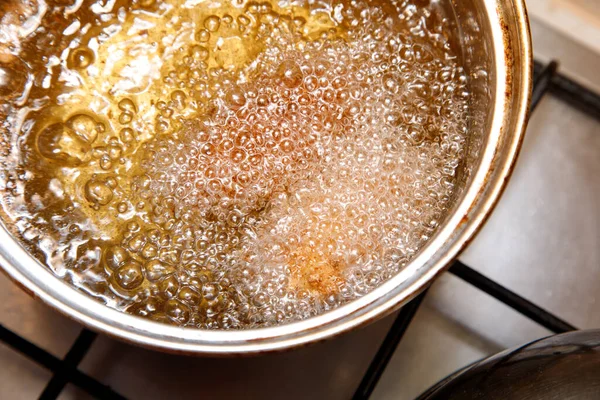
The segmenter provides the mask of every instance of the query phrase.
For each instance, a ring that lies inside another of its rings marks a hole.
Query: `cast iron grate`
[[[534,85],[530,108],[530,112],[534,111],[543,97],[548,93],[552,93],[572,106],[600,121],[600,96],[557,72],[559,63],[553,61],[546,65],[536,61],[534,65]],[[562,333],[578,329],[524,298],[497,283],[457,260],[451,266],[448,271],[468,283],[488,294],[551,331],[555,333]],[[354,395],[353,400],[362,400],[370,398],[377,384],[427,292],[426,290],[401,309],[368,368]]]
[[[52,372],[53,376],[38,399],[57,399],[67,384],[71,383],[95,398],[102,399],[126,399],[122,395],[78,369],[78,365],[89,351],[98,333],[83,329],[69,351],[62,360],[24,338],[0,325],[0,340],[9,346]],[[536,62],[534,66],[534,87],[531,108],[532,112],[545,94],[549,92],[568,102],[574,107],[600,120],[600,96],[562,75],[557,73],[558,64],[554,61],[546,65]],[[459,261],[455,261],[448,271],[453,274],[499,300],[524,315],[555,333],[561,333],[577,329],[571,325],[486,277]],[[411,322],[427,292],[426,290],[402,308],[366,372],[354,396],[355,400],[368,399],[371,395],[399,343]]]

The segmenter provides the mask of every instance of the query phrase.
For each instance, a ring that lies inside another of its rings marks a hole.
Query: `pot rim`
[[[532,83],[532,57],[529,27],[524,0],[513,0],[514,22],[518,27],[516,37],[509,38],[497,0],[484,0],[492,31],[495,57],[496,85],[493,119],[487,146],[482,157],[481,164],[453,214],[436,235],[404,270],[371,292],[329,312],[304,320],[274,327],[233,331],[213,331],[172,326],[148,320],[109,308],[65,283],[30,255],[2,224],[0,231],[0,264],[7,275],[28,293],[69,317],[92,329],[133,344],[174,353],[205,355],[251,354],[288,349],[329,338],[392,313],[415,297],[438,275],[442,273],[466,246],[480,228],[497,202],[513,169],[525,129]],[[520,85],[514,88],[512,70],[520,71]],[[514,58],[508,49],[520,52],[520,57]],[[516,98],[518,107],[513,107]]]

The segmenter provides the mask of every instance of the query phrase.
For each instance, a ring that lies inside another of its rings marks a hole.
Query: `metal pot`
[[[428,400],[443,399],[447,400],[472,399],[525,399],[529,400],[570,399],[596,399],[600,397],[600,330],[573,332],[549,337],[501,353],[476,363],[462,371],[447,378],[439,383],[421,396],[419,400]]]
[[[529,27],[523,0],[451,0],[437,3],[451,8],[457,19],[453,27],[460,42],[452,44],[463,54],[463,62],[470,77],[473,96],[472,112],[477,116],[470,129],[470,141],[465,162],[459,169],[455,205],[437,233],[404,270],[369,294],[334,310],[303,321],[269,328],[239,331],[210,331],[170,326],[146,320],[108,308],[63,282],[27,253],[4,225],[0,229],[0,263],[8,275],[28,292],[53,308],[97,331],[146,347],[185,354],[242,354],[279,350],[321,340],[376,320],[394,311],[413,298],[441,273],[468,243],[488,216],[499,197],[512,170],[526,124],[531,87],[532,61]]]

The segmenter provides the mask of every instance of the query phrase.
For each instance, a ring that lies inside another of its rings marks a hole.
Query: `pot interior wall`
[[[486,146],[491,127],[494,109],[495,89],[496,76],[493,40],[491,33],[491,26],[487,12],[482,1],[474,0],[453,0],[449,2],[443,2],[450,16],[454,13],[455,21],[453,25],[455,42],[450,43],[462,58],[462,62],[469,80],[468,84],[471,92],[470,111],[471,115],[468,128],[469,132],[465,158],[457,171],[457,187],[452,204],[458,204],[467,187],[471,184],[475,172],[480,167],[483,150]]]

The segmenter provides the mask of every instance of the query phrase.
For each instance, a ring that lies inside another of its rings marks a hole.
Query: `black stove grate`
[[[545,64],[535,61],[534,66],[534,85],[530,108],[532,113],[547,93],[552,93],[575,108],[595,118],[600,120],[600,96],[587,88],[558,73],[558,64],[555,60]],[[449,272],[493,297],[556,334],[578,329],[524,298],[497,283],[457,260],[449,267]],[[402,308],[367,370],[353,398],[355,400],[369,399],[423,299],[426,294],[426,290],[420,295]]]
[[[66,385],[70,383],[78,387],[95,398],[102,399],[125,399],[125,397],[78,369],[78,365],[85,356],[98,335],[90,330],[83,329],[69,351],[62,360],[15,333],[0,325],[0,340],[14,349],[52,372],[53,376],[39,398],[47,400],[57,399]],[[534,63],[534,86],[531,107],[532,112],[546,93],[551,93],[600,121],[600,96],[557,72],[558,64],[554,61],[546,65],[538,62]],[[502,302],[553,332],[561,333],[577,329],[573,326],[481,274],[459,261],[455,261],[448,271],[453,274]],[[426,294],[426,290],[401,309],[368,368],[354,396],[355,400],[368,399],[372,393]]]

